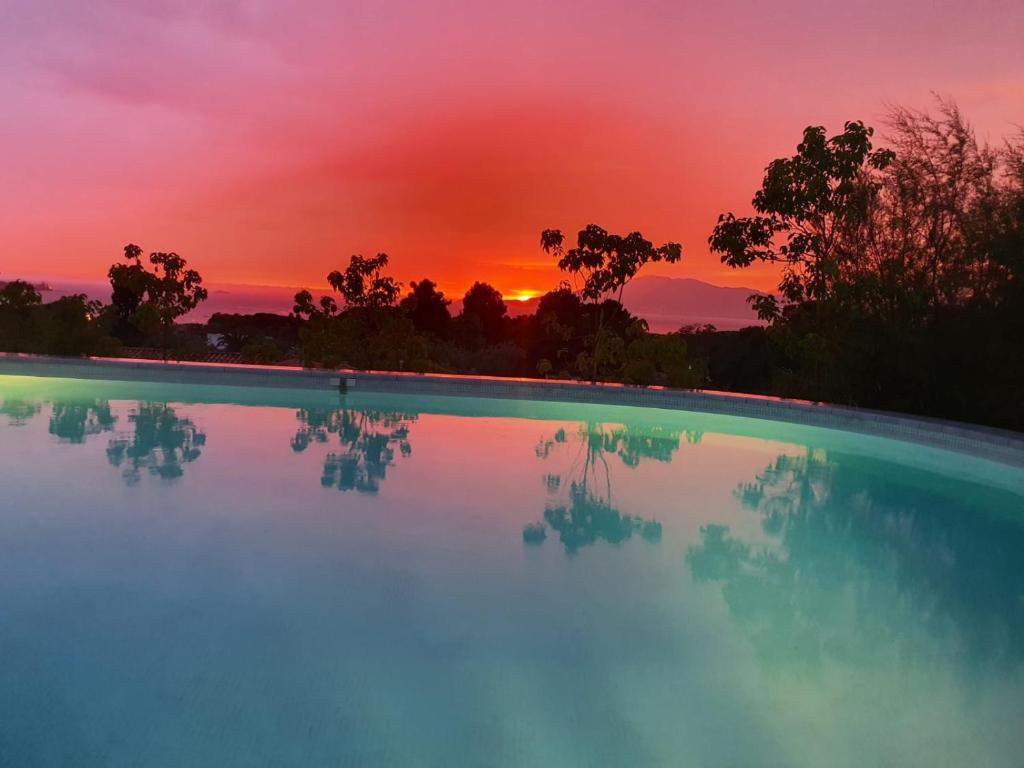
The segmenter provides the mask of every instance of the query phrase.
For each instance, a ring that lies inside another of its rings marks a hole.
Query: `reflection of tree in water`
[[[143,471],[165,480],[173,480],[183,475],[183,465],[198,459],[207,437],[189,418],[178,416],[175,409],[165,404],[141,403],[127,418],[133,429],[130,435],[120,434],[110,440],[106,451],[111,464],[122,469],[122,475],[127,483],[134,484],[138,482]]]
[[[87,437],[110,431],[114,428],[116,420],[107,401],[96,400],[89,402],[53,402],[48,432],[59,440],[74,443],[82,443]]]
[[[112,415],[109,402],[100,400],[90,401],[53,401],[48,432],[59,440],[75,443],[81,443],[89,436],[112,430],[117,418]],[[17,399],[0,400],[0,416],[6,417],[9,425],[16,426],[24,425],[29,420],[39,414],[42,408],[42,402]]]
[[[677,450],[684,434],[688,442],[700,442],[700,433],[666,429],[661,427],[639,430],[633,427],[596,424],[587,424],[571,435],[564,429],[558,430],[552,438],[541,440],[536,450],[538,457],[546,460],[557,452],[573,455],[567,475],[570,479],[566,494],[562,495],[563,475],[547,474],[544,483],[551,498],[544,511],[544,521],[529,524],[522,530],[525,543],[538,544],[546,539],[548,528],[558,533],[559,539],[569,554],[600,540],[613,544],[623,543],[638,532],[646,541],[659,542],[662,532],[661,523],[621,512],[613,503],[611,473],[608,456],[616,456],[625,467],[636,468],[645,458],[668,463]]]
[[[20,399],[6,399],[0,402],[0,416],[6,417],[7,424],[11,426],[21,426],[40,412],[41,406],[38,402]]]
[[[325,458],[321,482],[324,487],[336,487],[342,491],[354,490],[361,493],[376,494],[389,468],[394,464],[396,452],[404,457],[411,455],[411,446],[408,438],[411,424],[416,419],[415,415],[391,412],[326,409],[301,409],[296,413],[301,425],[291,443],[293,451],[300,453],[314,443],[327,444],[332,435],[337,435],[342,451],[329,453]]]
[[[756,543],[733,536],[727,526],[712,523],[701,528],[701,543],[688,551],[687,562],[696,581],[722,583],[723,596],[735,620],[746,629],[760,657],[769,662],[808,665],[828,659],[853,663],[872,658],[887,648],[908,651],[915,639],[939,640],[948,652],[988,663],[999,658],[1018,664],[1024,657],[1024,570],[1019,565],[1024,546],[1024,525],[1011,514],[1022,509],[1020,496],[922,474],[920,483],[905,482],[909,469],[896,481],[892,468],[874,460],[845,458],[839,464],[817,451],[801,457],[781,456],[753,482],[736,489],[744,506],[760,515],[763,536]]]

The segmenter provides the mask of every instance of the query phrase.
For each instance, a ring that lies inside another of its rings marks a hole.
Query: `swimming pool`
[[[0,376],[0,765],[153,766],[349,765],[474,766],[713,766],[1018,766],[1024,747],[1024,469],[881,438],[745,418],[617,406],[52,379]]]

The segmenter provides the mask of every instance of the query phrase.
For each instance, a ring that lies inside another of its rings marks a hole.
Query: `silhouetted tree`
[[[507,308],[501,293],[487,283],[475,282],[466,293],[463,299],[462,318],[477,327],[485,342],[489,344],[494,344],[501,340],[503,323],[507,315]]]
[[[35,310],[42,302],[41,296],[34,286],[24,281],[14,280],[0,287],[0,349],[15,352],[35,351],[32,347],[32,318]]]
[[[591,379],[596,381],[602,360],[605,307],[604,299],[612,295],[620,307],[625,287],[647,263],[656,262],[676,263],[682,258],[681,245],[672,242],[656,247],[637,231],[625,236],[612,234],[592,223],[578,233],[576,247],[564,250],[564,235],[560,230],[548,229],[541,232],[541,245],[545,252],[555,255],[558,259],[558,268],[571,277],[582,299],[599,305],[596,331],[592,351]]]
[[[400,309],[412,322],[416,329],[422,332],[429,333],[439,338],[445,338],[448,334],[451,317],[448,307],[452,302],[436,289],[436,283],[428,279],[411,282],[409,294],[400,303]]]
[[[746,267],[757,261],[780,263],[783,269],[779,290],[786,302],[792,304],[829,297],[836,288],[846,258],[856,257],[840,247],[844,236],[866,224],[873,196],[881,185],[876,172],[893,162],[893,153],[887,149],[873,150],[871,140],[874,131],[859,122],[847,122],[843,133],[828,138],[822,126],[807,127],[794,157],[773,161],[767,168],[761,189],[756,192],[752,202],[757,215],[738,218],[731,213],[722,214],[709,240],[712,251],[721,254],[723,263],[736,267]],[[750,298],[760,317],[770,320],[778,316],[780,309],[776,296],[756,294]]]
[[[379,253],[374,257],[366,258],[360,255],[353,255],[347,268],[343,271],[332,271],[328,276],[328,282],[334,290],[342,295],[346,307],[358,307],[379,308],[393,305],[399,296],[400,284],[390,277],[383,274],[383,269],[387,266],[389,259],[386,253]]]
[[[1024,428],[1024,403],[1001,394],[1024,388],[1024,300],[1020,289],[1024,239],[1024,172],[1021,168],[1024,135],[997,149],[979,142],[955,105],[940,101],[937,114],[895,107],[887,118],[889,149],[873,150],[870,129],[849,122],[843,134],[826,139],[822,128],[808,128],[795,157],[773,161],[754,200],[756,216],[740,219],[724,214],[710,240],[727,264],[742,267],[761,260],[782,265],[781,300],[768,296],[755,300],[762,315],[772,321],[767,340],[775,349],[760,356],[775,369],[758,378],[770,380],[773,393]]]
[[[343,271],[335,270],[328,274],[327,280],[332,289],[340,294],[345,308],[377,309],[392,306],[400,294],[400,284],[382,272],[389,262],[388,254],[380,253],[368,259],[360,255],[351,255],[349,264]],[[322,296],[318,302],[314,302],[312,294],[306,289],[295,294],[293,315],[311,320],[335,317],[339,312],[339,307],[335,299],[329,296]]]
[[[39,307],[34,314],[33,351],[65,356],[113,354],[118,345],[108,335],[103,319],[103,308],[99,301],[91,301],[83,294],[62,297]]]
[[[99,302],[88,300],[83,294],[63,296],[49,303],[42,303],[41,296],[33,286],[22,281],[13,281],[0,288],[0,350],[56,355],[95,355],[110,354],[116,351],[116,342],[108,336],[107,325]]]
[[[529,337],[526,343],[532,354],[532,362],[537,372],[546,375],[552,372],[565,377],[571,376],[579,359],[585,348],[585,339],[590,331],[590,319],[584,311],[582,302],[576,294],[566,286],[541,296],[536,310],[529,323]]]
[[[125,262],[112,265],[108,271],[108,276],[111,286],[111,310],[115,318],[113,330],[114,335],[126,344],[135,345],[141,344],[145,337],[144,330],[138,326],[140,318],[136,315],[146,297],[152,276],[141,263],[142,248],[132,243],[124,247]]]
[[[360,368],[429,370],[430,361],[425,342],[411,322],[401,311],[393,306],[399,294],[400,284],[382,272],[389,260],[385,253],[370,259],[355,255],[344,272],[334,271],[327,277],[332,288],[340,293],[345,305],[341,311],[333,298],[325,296],[315,303],[310,291],[301,291],[295,295],[294,317],[306,320],[306,328],[300,333],[302,341],[301,354],[304,365],[335,368],[345,364]]]
[[[112,306],[116,317],[115,334],[120,332],[123,341],[130,344],[158,331],[165,360],[168,352],[171,331],[175,320],[191,311],[207,298],[208,292],[202,285],[202,278],[196,270],[187,268],[187,260],[175,253],[153,252],[148,258],[153,267],[150,272],[141,262],[142,249],[131,243],[124,250],[125,263],[112,265],[108,273],[112,289]]]
[[[21,312],[25,312],[42,303],[41,295],[32,284],[21,280],[13,280],[0,287],[0,309]]]

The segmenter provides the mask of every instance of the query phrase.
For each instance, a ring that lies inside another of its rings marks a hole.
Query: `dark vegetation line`
[[[629,284],[648,262],[679,262],[683,248],[675,242],[657,246],[636,232],[620,236],[590,224],[571,242],[558,230],[544,230],[539,246],[556,261],[566,280],[543,297],[533,316],[509,317],[501,294],[486,283],[475,283],[464,296],[462,312],[452,317],[449,301],[430,279],[411,282],[407,292],[387,273],[388,255],[352,256],[348,266],[327,276],[334,295],[318,297],[299,291],[292,314],[214,315],[206,325],[175,322],[208,297],[199,274],[176,253],[151,253],[147,264],[134,244],[110,270],[111,302],[106,305],[75,295],[44,304],[35,287],[19,280],[0,285],[0,350],[66,355],[147,354],[178,359],[203,359],[215,353],[245,362],[525,376],[546,376],[774,394],[964,420],[1024,430],[1024,133],[996,148],[979,142],[956,106],[941,101],[935,114],[895,108],[887,119],[887,147],[874,148],[872,129],[853,121],[832,137],[821,127],[807,127],[794,155],[771,162],[752,201],[752,216],[721,215],[708,241],[724,263],[740,269],[762,261],[779,266],[778,293],[750,299],[767,326],[723,332],[706,325],[658,335],[621,305]]]

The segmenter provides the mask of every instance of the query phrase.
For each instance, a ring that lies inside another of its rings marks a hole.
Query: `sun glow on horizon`
[[[541,295],[541,291],[533,290],[517,290],[511,294],[508,298],[513,301],[522,302],[526,302]]]

